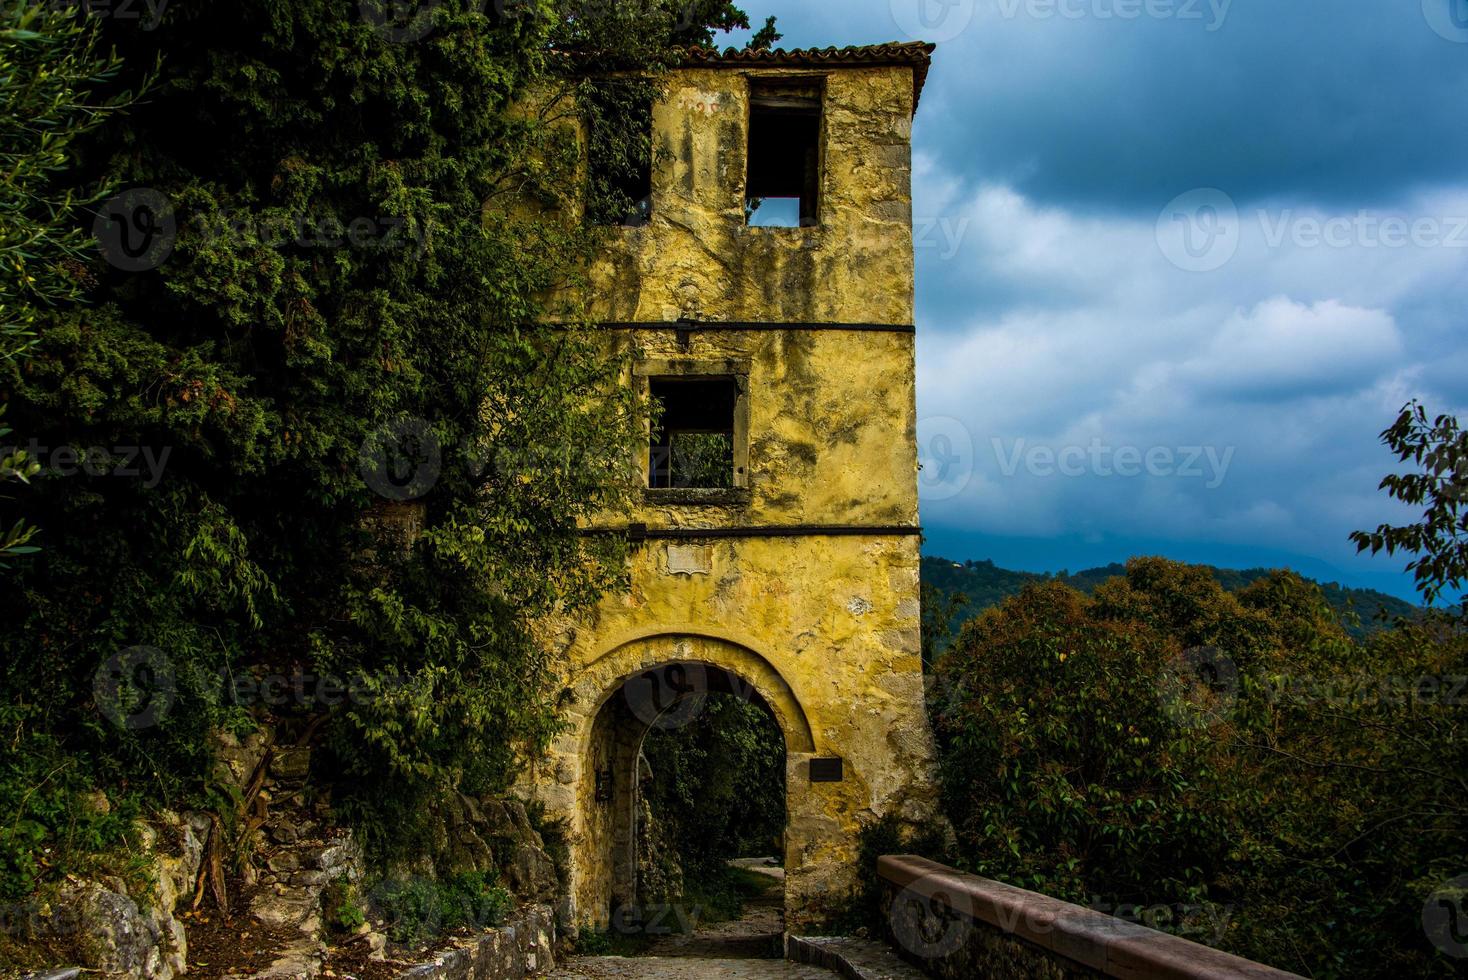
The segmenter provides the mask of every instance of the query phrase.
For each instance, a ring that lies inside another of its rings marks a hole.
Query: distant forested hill
[[[1018,592],[1028,583],[1054,579],[1087,593],[1107,579],[1124,574],[1125,566],[1115,563],[1074,573],[1063,571],[1053,575],[1002,569],[989,560],[957,562],[943,557],[922,557],[921,575],[922,583],[935,589],[940,606],[956,593],[967,595],[968,602],[957,608],[948,625],[950,635],[966,619]],[[1379,591],[1344,587],[1337,583],[1318,583],[1325,597],[1349,632],[1358,637],[1389,624],[1395,617],[1414,617],[1422,613],[1421,607]],[[1204,566],[1228,590],[1237,590],[1270,573],[1269,569],[1238,570]]]

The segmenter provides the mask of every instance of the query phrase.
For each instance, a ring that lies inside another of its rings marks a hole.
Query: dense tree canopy
[[[1311,976],[1429,974],[1447,964],[1423,934],[1423,902],[1468,863],[1461,832],[1468,822],[1462,774],[1468,767],[1468,743],[1460,717],[1468,700],[1468,635],[1448,618],[1403,624],[1356,641],[1344,632],[1317,588],[1284,571],[1228,593],[1206,568],[1138,558],[1089,597],[1059,582],[1037,583],[966,624],[947,655],[938,661],[934,704],[948,814],[957,829],[961,864],[980,873],[1114,913],[1122,905],[1156,910],[1158,926]]]
[[[578,219],[586,196],[576,125],[606,70],[633,71],[649,86],[686,45],[748,20],[729,3],[602,5],[567,2],[393,4],[250,0],[168,6],[157,25],[62,12],[35,38],[5,35],[5,63],[29,74],[25,92],[63,84],[90,94],[65,105],[117,104],[146,82],[149,94],[120,117],[84,113],[61,129],[82,142],[23,142],[36,128],[14,125],[6,146],[37,176],[7,201],[6,241],[41,227],[55,246],[33,264],[66,267],[69,285],[6,291],[6,318],[34,334],[27,362],[6,384],[11,422],[42,470],[5,504],[38,528],[42,551],[11,572],[0,601],[8,628],[0,671],[0,717],[12,764],[0,782],[0,800],[25,832],[8,840],[6,891],[24,891],[47,872],[28,857],[65,821],[65,793],[99,782],[116,798],[207,799],[211,732],[252,727],[266,712],[296,720],[333,752],[339,807],[367,832],[393,825],[401,840],[432,792],[503,790],[520,756],[555,731],[555,672],[529,627],[544,614],[581,608],[622,577],[619,543],[577,535],[577,518],[622,501],[626,452],[641,423],[612,361],[576,325],[579,273],[601,230]],[[269,704],[252,679],[270,674],[306,679]],[[65,189],[109,184],[108,199],[79,214]],[[76,779],[45,779],[57,765]]]

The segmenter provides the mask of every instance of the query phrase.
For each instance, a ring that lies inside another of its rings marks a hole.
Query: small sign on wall
[[[814,783],[823,782],[841,782],[843,778],[843,759],[839,757],[818,757],[811,759],[809,764],[810,782]]]

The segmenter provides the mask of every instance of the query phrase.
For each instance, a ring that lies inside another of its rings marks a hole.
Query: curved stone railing
[[[937,977],[1103,977],[1196,980],[1224,978],[1290,978],[1292,974],[1120,918],[964,872],[913,855],[880,856],[877,870],[885,888],[884,909],[891,939],[901,953]]]

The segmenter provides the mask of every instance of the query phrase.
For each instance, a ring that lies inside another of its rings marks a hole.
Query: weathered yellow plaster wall
[[[933,747],[925,713],[919,649],[918,537],[875,533],[643,542],[632,552],[630,592],[606,598],[593,615],[563,633],[570,728],[535,775],[537,795],[570,823],[572,919],[605,925],[611,903],[628,898],[626,858],[636,755],[646,725],[629,714],[622,684],[641,670],[672,662],[714,665],[747,682],[770,706],[785,735],[788,756],[787,909],[792,927],[818,919],[842,900],[853,881],[860,826],[890,812],[914,824],[934,814]],[[735,321],[910,324],[913,320],[909,144],[914,79],[908,67],[826,68],[822,71],[701,69],[674,72],[654,116],[655,143],[664,150],[655,172],[652,222],[642,228],[614,229],[605,257],[592,268],[591,315],[600,321]],[[607,343],[636,348],[642,367],[625,381],[636,386],[647,373],[746,371],[746,446],[736,450],[742,489],[693,503],[649,492],[633,514],[609,514],[594,523],[614,528],[638,521],[653,529],[818,525],[915,527],[917,520],[913,335],[901,332],[838,330],[741,330],[710,327],[682,338],[669,328],[608,331]],[[780,229],[746,227],[743,206],[749,76],[824,76],[820,228]],[[812,756],[840,756],[846,768],[843,782],[811,784],[807,767]],[[596,799],[596,771],[610,766],[616,773],[612,800]]]
[[[655,159],[652,220],[643,227],[621,229],[592,272],[591,314],[595,319],[621,321],[674,320],[681,316],[719,320],[912,323],[913,313],[910,164],[913,70],[904,66],[811,71],[802,69],[699,69],[672,72],[663,101],[654,108]],[[743,221],[749,78],[824,77],[820,228],[751,228]]]

